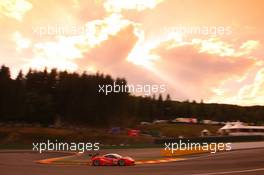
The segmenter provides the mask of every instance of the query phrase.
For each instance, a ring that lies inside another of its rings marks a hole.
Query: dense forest
[[[56,69],[39,71],[30,69],[25,75],[20,71],[16,78],[12,79],[10,75],[10,69],[3,65],[0,70],[0,122],[11,122],[38,123],[44,126],[55,123],[53,122],[59,118],[64,124],[82,124],[99,127],[120,125],[122,126],[135,124],[141,121],[151,121],[155,119],[173,119],[177,117],[195,117],[199,119],[210,119],[220,121],[233,121],[238,120],[248,122],[263,123],[264,119],[264,107],[260,106],[244,107],[234,105],[216,104],[207,104],[202,102],[188,101],[180,102],[171,100],[169,95],[163,95],[147,97],[141,97],[126,93],[111,93],[107,95],[98,92],[98,85],[104,85],[116,83],[117,84],[126,84],[126,80],[122,78],[115,79],[108,75],[104,75],[99,73],[93,75],[85,73],[80,74],[76,73],[70,73],[66,71],[57,71]]]

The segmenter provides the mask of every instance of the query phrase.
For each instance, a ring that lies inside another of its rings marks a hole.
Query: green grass
[[[155,137],[148,136],[142,135],[144,136],[133,137],[127,136],[126,131],[122,131],[120,134],[114,135],[108,133],[108,129],[94,128],[88,128],[79,130],[69,129],[62,129],[39,127],[0,127],[0,149],[32,149],[32,143],[35,142],[47,141],[48,140],[67,142],[99,142],[103,148],[109,149],[114,148],[133,148],[156,147],[160,147],[153,144]],[[148,133],[154,136],[176,137],[180,136],[189,137],[195,137],[200,136],[200,132],[204,129],[211,131],[211,133],[215,133],[222,126],[208,125],[204,125],[196,124],[198,125],[184,124],[152,124],[150,125],[140,125],[136,127],[142,131],[142,133]],[[118,146],[121,144],[126,146]]]
[[[47,140],[60,142],[98,142],[104,145],[117,145],[121,144],[128,145],[132,145],[149,144],[153,143],[153,138],[147,136],[131,137],[127,135],[125,131],[119,134],[115,135],[109,134],[107,129],[88,128],[80,130],[66,129],[45,128],[39,127],[0,127],[0,148],[6,147],[9,148],[18,147],[17,145],[24,147],[23,145],[28,145],[32,146],[32,142],[47,142]]]
[[[149,125],[145,125],[139,126],[139,130],[140,129],[145,132],[159,132],[162,136],[171,137],[176,137],[180,136],[189,137],[196,137],[200,136],[202,130],[206,129],[210,131],[212,134],[216,134],[217,130],[222,126],[216,125],[212,125],[194,124],[153,124]]]

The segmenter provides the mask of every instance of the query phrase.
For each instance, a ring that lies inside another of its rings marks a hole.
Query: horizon
[[[161,96],[164,102],[169,94],[170,101],[183,103],[187,102],[188,103],[192,103],[214,105],[214,104],[219,105],[226,105],[244,107],[264,107],[264,105],[248,105],[230,104],[226,103],[210,102],[204,102],[204,100],[202,99],[198,101],[191,99],[182,99],[184,100],[171,99],[171,98],[170,94],[165,92],[161,93],[153,93],[149,95],[139,94],[134,94],[130,92],[128,93],[132,96],[137,97],[149,98],[153,98],[156,100],[158,100],[159,96]],[[95,75],[105,76],[103,77],[110,76],[114,80],[122,79],[126,80],[125,77],[112,77],[111,75],[102,73],[100,72],[92,73],[88,73],[85,71],[81,72],[75,71],[68,71],[67,69],[63,70],[58,70],[55,68],[51,68],[49,69],[45,67],[42,70],[38,69],[32,69],[30,68],[26,71],[28,72],[23,72],[23,70],[21,70],[20,69],[19,74],[21,71],[23,78],[27,79],[26,76],[30,71],[35,72],[42,72],[46,71],[51,74],[51,70],[55,70],[58,72],[56,73],[66,72],[69,74],[77,74],[81,77],[83,74],[88,75],[97,76]],[[19,76],[17,73],[16,77],[9,77],[13,80],[14,80]],[[115,83],[117,81],[114,81],[114,82]],[[6,65],[1,65],[4,66]],[[8,66],[7,68],[9,68]],[[100,86],[99,87],[100,89]]]

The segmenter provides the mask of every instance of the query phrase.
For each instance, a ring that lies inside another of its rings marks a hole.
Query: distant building
[[[210,120],[202,120],[203,121],[200,123],[206,124],[217,125],[224,124],[222,122]]]
[[[170,122],[177,123],[198,123],[198,120],[195,118],[176,118]]]
[[[264,135],[264,126],[249,126],[244,123],[240,122],[227,122],[226,125],[219,129],[218,132],[223,135],[240,136],[257,135]]]
[[[150,125],[151,123],[150,122],[146,122],[142,121],[141,123],[140,121],[140,125]]]
[[[153,124],[161,124],[168,123],[168,120],[155,120],[154,119]]]

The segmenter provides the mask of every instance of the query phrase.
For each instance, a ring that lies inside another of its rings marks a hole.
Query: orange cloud
[[[21,22],[23,18],[23,17],[27,11],[28,11],[32,8],[32,4],[25,0],[10,0],[6,1],[1,1],[0,4],[0,15],[8,17],[13,18]]]
[[[110,12],[121,12],[123,10],[131,10],[135,9],[136,10],[141,11],[148,8],[151,9],[153,9],[157,5],[163,1],[165,0],[162,0],[127,0],[121,0],[123,1],[117,0],[106,0],[106,2],[104,4],[105,9]]]
[[[155,66],[159,73],[167,76],[173,81],[178,83],[178,87],[174,87],[175,91],[178,91],[174,94],[177,95],[182,90],[185,95],[185,98],[192,99],[209,99],[213,94],[212,89],[219,86],[225,81],[231,79],[236,79],[243,76],[254,66],[255,62],[254,60],[243,57],[221,56],[214,54],[204,52],[200,52],[200,48],[196,48],[198,46],[189,44],[171,48],[168,49],[167,43],[163,43],[157,48],[152,51],[152,53],[160,56],[160,60]]]
[[[264,105],[263,99],[264,97],[264,69],[262,66],[261,68],[257,70],[257,72],[254,77],[253,81],[241,86],[238,90],[232,93],[229,92],[225,90],[223,90],[221,95],[219,94],[218,94],[214,96],[209,100],[212,102],[218,102],[225,103],[236,104],[239,102],[240,105],[246,105],[244,106],[253,105]]]
[[[212,3],[208,0],[187,1],[177,0],[90,0],[86,1],[74,0],[52,1],[26,0],[0,1],[0,61],[13,69],[17,71],[22,68],[32,67],[41,69],[46,66],[77,71],[85,70],[92,72],[98,71],[124,77],[131,83],[149,84],[154,83],[165,83],[173,99],[202,99],[212,102],[217,102],[241,104],[262,104],[261,100],[263,96],[262,87],[263,50],[263,25],[262,14],[263,1],[257,0],[239,2],[239,0],[230,1],[216,0]],[[165,29],[177,27],[178,25],[193,26],[228,26],[233,31],[227,36],[219,36],[180,34],[176,32],[171,32]],[[37,36],[34,30],[40,27],[44,28],[48,26],[84,27],[86,31],[67,35],[62,33],[53,35]]]
[[[102,71],[108,73],[116,74],[119,75],[123,72],[119,70],[121,70],[123,65],[126,61],[125,59],[133,47],[135,43],[137,40],[137,38],[134,33],[134,29],[131,25],[123,29],[115,35],[109,36],[108,40],[104,41],[98,46],[92,49],[86,53],[84,58],[78,60],[78,64],[81,68],[85,70],[86,67],[92,65],[96,67],[98,71]]]

